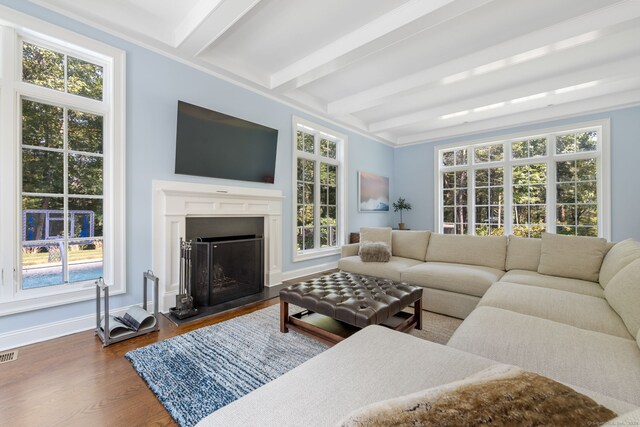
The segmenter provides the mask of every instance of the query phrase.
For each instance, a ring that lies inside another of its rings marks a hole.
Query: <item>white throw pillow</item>
[[[543,233],[540,260],[537,272],[543,274],[578,279],[594,282],[598,281],[600,268],[604,257],[607,251],[607,240],[603,238],[559,235],[550,233]]]

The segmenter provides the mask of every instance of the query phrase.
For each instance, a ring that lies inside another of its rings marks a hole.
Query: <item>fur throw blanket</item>
[[[339,423],[341,427],[424,426],[486,426],[598,426],[615,417],[615,413],[568,387],[546,377],[508,365],[495,365],[487,369],[462,380],[401,397],[368,405],[353,412]]]

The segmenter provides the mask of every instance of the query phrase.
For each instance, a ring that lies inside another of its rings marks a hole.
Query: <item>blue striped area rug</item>
[[[283,374],[325,350],[327,346],[293,331],[282,335],[279,330],[279,306],[275,305],[264,309],[214,325],[206,327],[160,342],[128,352],[125,356],[175,420],[183,427],[192,426],[209,414]]]

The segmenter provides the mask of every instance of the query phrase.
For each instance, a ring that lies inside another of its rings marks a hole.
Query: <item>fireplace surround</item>
[[[243,187],[234,187],[171,181],[154,181],[153,183],[153,228],[152,245],[153,269],[160,279],[160,311],[166,311],[175,304],[175,297],[178,293],[179,273],[179,246],[180,238],[187,238],[187,218],[252,218],[263,225],[264,286],[273,286],[281,283],[282,253],[282,191]]]

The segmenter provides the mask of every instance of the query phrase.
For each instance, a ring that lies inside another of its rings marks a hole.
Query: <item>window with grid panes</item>
[[[500,165],[499,167],[477,168],[474,172],[475,206],[474,231],[476,235],[500,235],[504,233],[504,168]],[[504,158],[504,148],[502,144],[495,144],[493,145],[483,145],[473,148],[474,156],[474,163],[480,165],[486,164],[488,166],[496,162],[501,162]]]
[[[559,160],[555,162],[556,172],[556,230],[558,234],[598,236],[598,158],[589,155],[597,150],[598,144],[598,133],[594,131],[588,131],[559,135],[556,140],[556,154],[560,157],[564,156],[587,155],[578,159],[572,160]]]
[[[98,279],[103,276],[102,242],[103,238],[103,114],[83,111],[73,105],[73,97],[61,106],[26,97],[21,98],[22,171],[22,288],[26,289]],[[27,83],[101,101],[103,97],[103,67],[29,42],[22,42],[22,80]],[[43,265],[50,274],[41,274]],[[37,258],[38,268],[32,266]]]
[[[603,170],[603,160],[608,157],[608,124],[602,122],[577,129],[556,129],[534,136],[521,136],[501,141],[483,142],[436,148],[438,163],[436,225],[439,232],[455,234],[493,235],[512,234],[527,237],[540,237],[543,232],[587,236],[608,236],[608,205],[601,193],[608,185],[608,179]]]
[[[0,151],[8,158],[14,158],[13,168],[2,170],[0,193],[2,200],[18,200],[18,210],[2,202],[2,209],[8,209],[0,225],[3,236],[15,234],[15,240],[3,239],[0,252],[17,256],[3,256],[3,270],[15,269],[14,286],[4,288],[0,293],[0,314],[59,304],[96,297],[90,285],[101,276],[112,286],[112,294],[124,292],[124,245],[123,239],[115,240],[115,234],[124,224],[124,184],[121,171],[124,150],[123,141],[114,139],[124,134],[123,116],[114,112],[122,108],[123,97],[117,96],[124,84],[123,62],[125,53],[59,29],[57,34],[69,36],[68,40],[41,39],[21,32],[24,25],[15,28],[8,24],[0,28],[6,40],[16,40],[15,45],[3,44],[2,60],[14,65],[3,69],[12,71],[3,75],[2,105],[7,106],[6,97],[16,98],[16,109],[6,109],[0,134]],[[8,195],[8,188],[18,189],[15,199]],[[47,27],[38,32],[46,35]]]
[[[297,254],[320,254],[324,251],[337,249],[341,243],[340,236],[342,232],[340,221],[342,206],[340,202],[340,183],[342,179],[342,154],[344,139],[324,130],[318,126],[307,122],[295,123],[295,196],[295,241]]]

